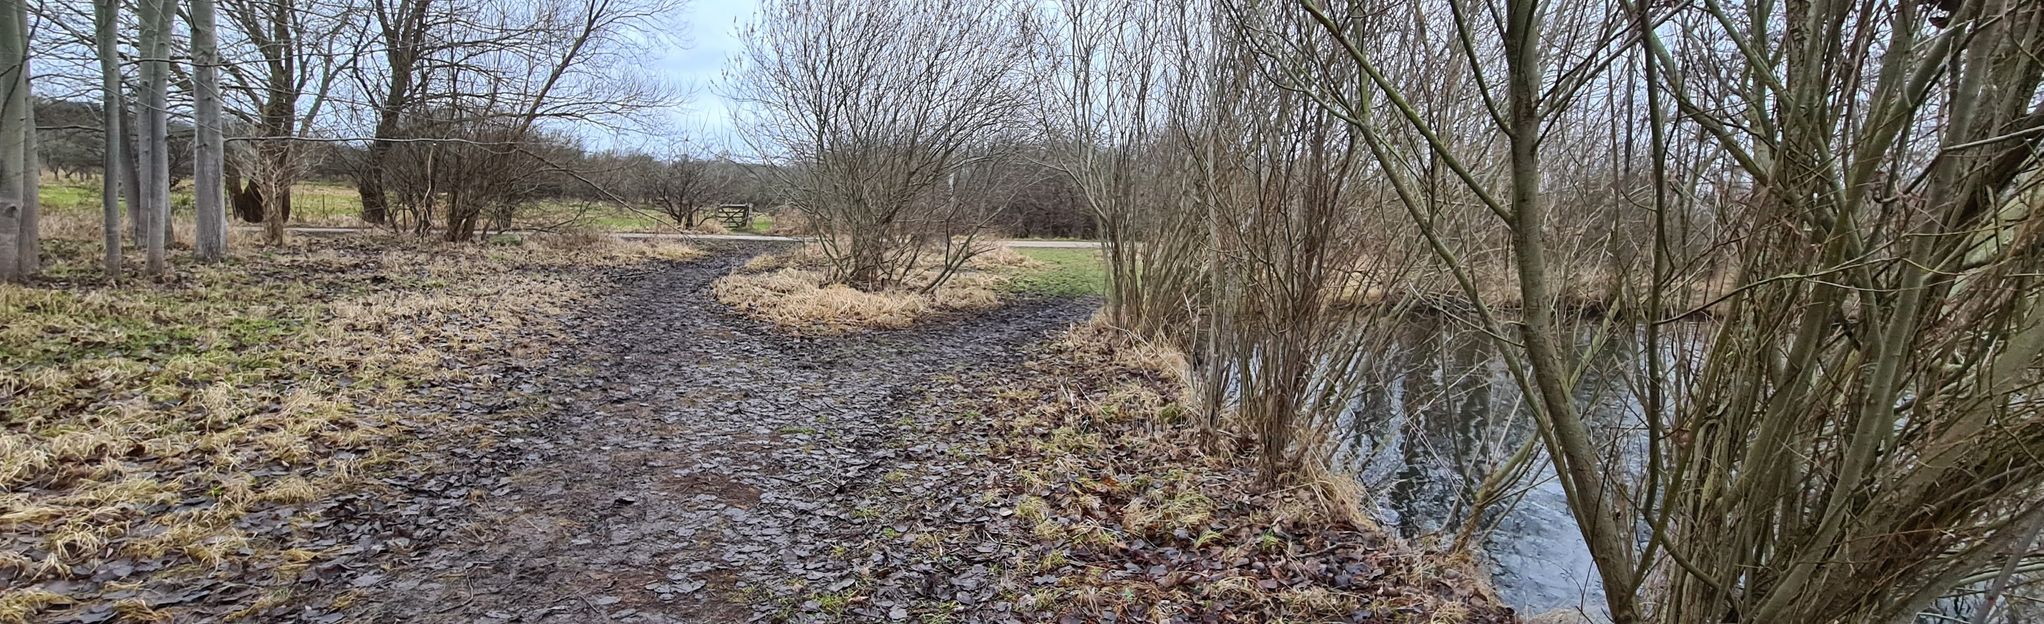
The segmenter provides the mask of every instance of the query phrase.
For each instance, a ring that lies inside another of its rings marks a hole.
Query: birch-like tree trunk
[[[0,146],[0,249],[0,279],[20,280],[36,270],[35,196],[36,190],[33,151],[33,122],[29,92],[27,47],[25,33],[25,6],[21,0],[5,0],[0,6],[0,96]]]
[[[122,79],[120,72],[117,29],[119,7],[118,0],[95,0],[95,39],[102,75],[102,122],[103,128],[102,195],[104,266],[110,278],[118,279],[121,273],[122,259],[122,245],[120,197],[129,160],[124,157],[125,130],[123,126]]]
[[[143,220],[142,241],[147,259],[147,273],[159,277],[167,271],[166,250],[169,228],[167,115],[165,110],[168,84],[168,28],[171,11],[169,0],[141,0],[142,21],[143,93],[138,106],[139,137],[138,167],[141,173],[141,210],[137,211]]]
[[[123,120],[120,136],[122,150],[120,162],[121,190],[127,216],[127,235],[132,244],[142,245],[145,219],[140,212],[144,203],[141,196],[141,176],[139,139],[142,129],[138,107],[133,99],[140,90],[131,88],[123,76],[120,86],[122,91],[118,114]]]
[[[195,101],[195,158],[194,187],[196,219],[196,249],[199,259],[210,262],[222,259],[226,255],[227,237],[223,199],[223,163],[224,147],[221,124],[221,101],[218,72],[218,56],[214,0],[192,0],[189,14],[193,60],[193,78]]]
[[[24,133],[21,145],[24,174],[22,186],[17,245],[18,251],[17,262],[21,276],[32,276],[40,271],[40,163],[32,94],[28,78],[30,70],[27,56],[24,52],[20,68],[20,81],[18,87],[25,101],[21,111]],[[19,40],[25,45],[27,41],[25,3],[15,2],[16,17],[15,24],[21,31]]]

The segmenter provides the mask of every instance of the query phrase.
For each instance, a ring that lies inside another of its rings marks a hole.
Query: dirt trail
[[[364,504],[361,536],[344,557],[313,571],[321,587],[291,601],[290,619],[317,622],[720,622],[811,618],[833,612],[856,619],[902,619],[925,598],[970,606],[992,596],[972,553],[992,562],[992,545],[950,545],[965,555],[943,567],[902,560],[875,545],[912,539],[921,523],[973,524],[1001,514],[1005,501],[978,498],[967,458],[941,430],[961,415],[926,397],[959,375],[995,371],[1019,363],[1025,346],[1091,312],[1091,301],[1028,301],[982,316],[922,330],[814,340],[786,337],[733,314],[710,298],[707,285],[757,249],[740,248],[701,261],[645,272],[570,321],[571,341],[542,362],[501,370],[497,384],[514,399],[471,388],[443,391],[438,408],[494,421],[420,448],[412,474],[384,480],[403,495]],[[829,602],[850,588],[870,597],[849,605]]]

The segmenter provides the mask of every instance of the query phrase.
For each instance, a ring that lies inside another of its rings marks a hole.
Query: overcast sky
[[[735,33],[740,24],[750,17],[758,0],[693,0],[686,8],[687,14],[678,19],[687,25],[686,48],[666,46],[665,53],[646,60],[646,70],[657,72],[668,80],[691,89],[694,96],[683,108],[672,113],[671,118],[685,136],[699,136],[715,150],[722,151],[728,143],[736,141],[732,130],[730,103],[718,95],[716,83],[720,80],[727,56],[738,53],[740,45]],[[617,137],[612,140],[629,143],[646,140]],[[591,137],[598,143],[606,143],[603,137]],[[648,145],[658,151],[660,146]]]

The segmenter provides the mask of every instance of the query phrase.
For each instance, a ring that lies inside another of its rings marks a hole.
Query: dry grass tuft
[[[774,212],[772,221],[765,234],[780,236],[800,236],[812,234],[814,230],[813,225],[807,215],[796,209],[785,207]]]
[[[50,607],[69,604],[73,601],[62,595],[37,588],[12,588],[0,593],[0,624],[27,624],[31,617]]]
[[[1001,293],[1009,278],[989,272],[968,271],[955,274],[944,286],[931,293],[902,290],[867,292],[827,281],[827,261],[818,247],[805,246],[791,251],[761,255],[747,261],[736,273],[719,279],[712,287],[717,300],[746,314],[797,333],[827,335],[882,329],[903,329],[943,315],[989,310],[1002,305]],[[1008,251],[1022,260],[1034,262]]]

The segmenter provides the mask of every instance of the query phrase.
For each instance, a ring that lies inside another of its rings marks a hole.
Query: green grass
[[[556,227],[572,226],[601,231],[665,232],[676,230],[675,226],[654,212],[629,210],[610,205],[574,202],[547,201],[535,203],[520,210],[515,217],[518,227]],[[336,227],[359,227],[367,224],[359,220],[361,202],[357,190],[344,181],[306,181],[293,186],[292,225]],[[41,182],[39,197],[45,210],[54,214],[97,214],[100,209],[100,181],[96,176],[68,180],[46,175]],[[190,180],[184,180],[181,187],[173,187],[171,195],[174,213],[188,211],[193,202]],[[770,219],[761,218],[754,226],[761,232],[771,225]]]
[[[39,195],[40,203],[44,210],[57,211],[86,210],[97,211],[100,207],[100,189],[96,180],[86,183],[67,181],[56,181],[46,177],[41,183]]]
[[[1030,270],[1014,276],[1011,286],[1015,291],[1052,296],[1080,296],[1105,294],[1106,274],[1100,251],[1096,249],[1042,248],[1022,248],[1015,251],[1045,264],[1043,268]]]

